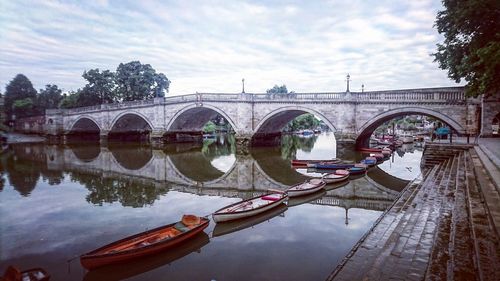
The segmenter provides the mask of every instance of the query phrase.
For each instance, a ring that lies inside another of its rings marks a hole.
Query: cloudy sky
[[[446,71],[440,70],[430,55],[442,38],[433,27],[436,11],[443,9],[439,0],[390,1],[386,0],[363,1],[359,0],[299,1],[117,1],[110,0],[90,1],[20,1],[0,0],[0,91],[18,73],[24,73],[38,89],[49,83],[58,85],[65,90],[75,90],[86,84],[81,75],[83,71],[94,68],[115,70],[119,63],[135,60],[150,64],[158,71],[163,73],[172,81],[170,93],[174,95],[198,92],[241,92],[241,79],[245,78],[246,92],[262,92],[276,84],[286,84],[289,89],[298,92],[345,91],[345,74],[350,73],[352,81],[351,91],[360,91],[363,83],[366,90],[373,90],[452,86],[457,85],[447,78]]]

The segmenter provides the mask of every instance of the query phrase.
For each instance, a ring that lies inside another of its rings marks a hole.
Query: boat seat
[[[182,232],[186,232],[190,230],[191,228],[187,226],[183,223],[181,222],[177,222],[174,226],[175,229]]]
[[[262,200],[275,201],[280,200],[281,198],[273,196],[274,195],[269,195],[261,197]]]

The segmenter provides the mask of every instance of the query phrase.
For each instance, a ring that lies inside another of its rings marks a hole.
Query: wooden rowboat
[[[83,267],[89,270],[110,264],[122,263],[159,252],[178,244],[192,237],[207,227],[209,223],[209,219],[203,217],[199,217],[191,215],[184,215],[181,221],[140,233],[109,244],[80,256],[80,261]]]
[[[294,197],[301,196],[319,191],[319,190],[323,189],[326,184],[322,179],[314,178],[308,180],[303,183],[298,184],[291,187],[285,192],[287,192],[289,197]]]
[[[203,230],[191,238],[167,250],[145,257],[139,259],[135,259],[126,263],[118,264],[113,264],[97,268],[86,273],[82,281],[100,281],[104,280],[109,281],[118,281],[128,279],[132,277],[137,276],[172,263],[192,253],[201,252],[202,248],[210,242],[210,238]]]
[[[325,174],[322,178],[327,184],[340,182],[348,179],[349,178],[349,174],[347,171],[347,174],[343,174],[331,173]],[[338,171],[340,171],[339,169]]]
[[[329,163],[322,163],[324,162],[320,163],[314,164],[314,167],[311,168],[322,169],[347,169],[355,166],[355,164],[347,164],[341,163],[337,164]]]
[[[233,220],[226,222],[217,223],[213,231],[212,237],[216,237],[231,233],[245,229],[259,224],[281,215],[289,208],[286,204],[281,204],[276,207],[266,211],[254,216],[248,217],[243,219]]]
[[[47,271],[42,268],[34,268],[22,271],[17,268],[13,266],[8,266],[4,274],[0,279],[0,280],[5,281],[46,281],[50,280],[50,275]]]
[[[285,193],[281,193],[277,192],[251,198],[251,199],[241,201],[224,207],[220,209],[213,213],[212,217],[215,222],[221,222],[244,218],[259,214],[286,202],[289,196]]]
[[[294,166],[301,166],[305,167],[309,164],[313,163],[326,162],[331,162],[338,163],[342,160],[341,159],[335,158],[334,159],[324,160],[301,160],[297,159],[291,160],[291,165]]]

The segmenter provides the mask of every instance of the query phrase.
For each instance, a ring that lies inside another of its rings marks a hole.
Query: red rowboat
[[[104,246],[80,256],[80,261],[82,266],[90,270],[99,267],[110,264],[122,263],[134,259],[162,251],[192,237],[207,227],[209,223],[209,219],[192,215],[184,215],[181,221],[157,228],[128,237]]]
[[[51,279],[49,273],[42,268],[34,268],[22,271],[17,268],[13,266],[9,266],[2,277],[0,277],[0,280],[5,281],[47,281]]]

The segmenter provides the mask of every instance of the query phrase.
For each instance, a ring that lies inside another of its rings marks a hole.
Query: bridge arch
[[[200,131],[207,122],[217,114],[220,114],[231,126],[235,130],[238,128],[233,120],[226,112],[219,108],[211,105],[205,104],[202,105],[192,104],[181,109],[173,116],[169,122],[166,127],[166,131]],[[193,120],[192,116],[196,116],[196,120]]]
[[[359,128],[357,134],[358,136],[356,142],[359,146],[363,141],[366,141],[377,128],[385,122],[399,116],[416,115],[424,115],[436,118],[442,121],[452,128],[455,132],[462,134],[466,132],[465,128],[461,124],[455,120],[444,114],[438,111],[426,108],[418,107],[403,107],[387,111],[372,117]]]
[[[110,139],[131,140],[149,140],[149,134],[153,128],[151,121],[148,117],[136,111],[125,111],[125,112],[118,114],[112,121],[109,128],[108,136]]]
[[[312,114],[318,117],[334,132],[337,130],[335,125],[323,114],[318,111],[306,107],[300,106],[285,106],[272,111],[266,115],[264,117],[257,125],[254,130],[254,134],[258,134],[275,133],[280,132],[283,127],[289,122],[295,118],[303,114],[308,113]]]
[[[83,115],[78,117],[75,121],[69,124],[67,131],[67,133],[85,133],[94,132],[98,133],[102,131],[102,128],[99,124],[92,116],[87,115]]]
[[[109,131],[112,131],[115,126],[117,125],[120,120],[128,116],[132,117],[133,116],[137,117],[141,119],[148,125],[151,130],[153,127],[152,123],[151,122],[148,117],[141,113],[136,111],[126,111],[124,112],[123,112],[114,117],[114,118],[110,124],[109,128]]]

